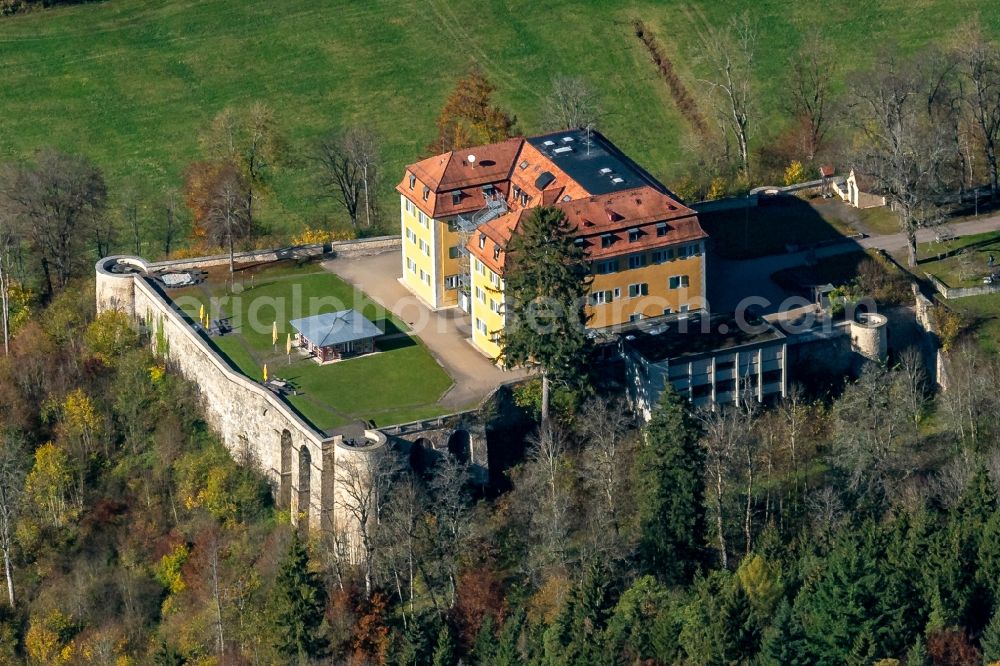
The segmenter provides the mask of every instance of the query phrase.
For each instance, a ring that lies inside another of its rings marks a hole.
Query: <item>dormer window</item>
[[[486,234],[481,233],[479,239],[479,248],[482,249],[486,246],[485,245],[487,238]]]
[[[430,188],[426,186],[423,189],[423,198],[425,201],[429,199]]]
[[[527,206],[530,200],[529,196],[526,192],[522,192],[522,206]]]
[[[656,225],[656,232],[658,237],[665,236],[668,232],[669,228],[666,222],[661,222]]]
[[[410,174],[409,177],[409,187],[411,190],[414,189],[416,182],[416,177],[414,174]]]
[[[499,260],[501,250],[500,245],[496,244],[494,246],[493,255],[494,261]]]
[[[602,248],[607,248],[612,246],[615,240],[615,236],[612,234],[603,234],[601,237],[601,244]]]
[[[630,243],[639,241],[642,234],[640,229],[630,229],[628,233],[628,239]]]
[[[462,191],[457,191],[452,193],[452,205],[459,205],[461,201],[462,197]]]

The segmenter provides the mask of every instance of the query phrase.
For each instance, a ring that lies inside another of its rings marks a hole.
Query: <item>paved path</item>
[[[325,268],[358,287],[374,300],[407,323],[451,376],[455,384],[439,403],[446,408],[457,411],[475,406],[500,384],[524,377],[526,373],[522,371],[502,371],[467,341],[471,334],[471,322],[469,316],[457,308],[434,312],[400,284],[401,264],[399,251],[389,251],[378,255],[349,258],[340,257],[322,263]]]
[[[735,311],[745,297],[764,298],[770,305],[759,304],[765,313],[776,312],[789,295],[770,279],[771,274],[782,269],[805,265],[810,253],[804,252],[780,254],[745,260],[729,260],[718,257],[710,258],[708,270],[709,303],[712,310],[718,312]],[[870,236],[859,241],[847,240],[816,249],[815,256],[821,258],[863,249],[878,248],[891,253],[906,250],[906,239],[903,233]],[[917,230],[918,243],[931,242],[942,229],[948,229],[955,237],[959,237],[1000,230],[1000,215],[947,224],[942,227]]]
[[[1000,230],[1000,216],[993,216],[966,221],[951,223],[934,228],[918,229],[917,234],[918,244],[933,241],[937,234],[943,229],[949,230],[955,237],[959,237]],[[858,242],[861,246],[867,248],[877,248],[892,252],[906,249],[906,234],[898,233],[889,235],[871,236]]]

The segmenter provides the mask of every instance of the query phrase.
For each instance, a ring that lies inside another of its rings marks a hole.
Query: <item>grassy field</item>
[[[918,245],[918,271],[933,275],[950,287],[964,287],[982,284],[982,278],[990,273],[989,258],[992,254],[995,260],[993,271],[1000,270],[1000,232],[989,232],[959,238],[951,241],[925,243]]]
[[[458,74],[476,62],[498,86],[497,101],[518,115],[523,131],[540,130],[540,105],[554,74],[585,75],[597,91],[605,114],[601,127],[623,149],[668,183],[691,162],[682,148],[688,130],[629,25],[638,17],[655,33],[689,88],[697,89],[697,31],[750,7],[760,23],[759,75],[760,142],[783,126],[783,68],[809,31],[819,27],[834,44],[843,67],[861,67],[873,59],[873,44],[897,43],[907,50],[939,37],[967,15],[977,11],[995,33],[1000,26],[1000,4],[968,0],[883,0],[866,3],[791,3],[786,0],[686,0],[607,2],[600,0],[559,0],[547,3],[510,0],[408,2],[385,0],[364,3],[248,0],[112,0],[0,19],[0,113],[0,159],[25,157],[45,144],[88,154],[106,170],[114,193],[129,179],[150,193],[178,184],[185,165],[198,156],[197,135],[221,108],[261,99],[272,105],[289,139],[293,157],[274,178],[272,199],[262,205],[262,220],[276,231],[293,230],[337,216],[330,203],[317,201],[303,152],[314,138],[336,125],[365,122],[383,135],[387,174],[380,194],[388,209],[394,200],[390,189],[404,164],[420,156],[433,134],[436,114]],[[153,227],[158,223],[149,209],[143,212]]]
[[[343,280],[314,264],[284,264],[241,274],[233,296],[220,272],[213,273],[203,284],[169,292],[171,297],[195,320],[204,305],[212,318],[229,317],[235,332],[212,339],[219,351],[247,376],[260,382],[266,363],[270,377],[290,381],[299,391],[288,400],[319,429],[326,430],[359,420],[373,420],[380,426],[443,414],[443,410],[435,404],[451,385],[451,379],[419,340],[407,334],[407,326]],[[357,309],[387,333],[376,342],[378,353],[323,366],[294,352],[290,359],[285,353],[286,335],[295,333],[288,323],[291,319],[348,308]],[[272,345],[272,324],[277,324],[279,343]]]

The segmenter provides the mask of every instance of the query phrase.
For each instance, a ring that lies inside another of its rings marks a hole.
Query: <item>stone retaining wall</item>
[[[234,254],[235,264],[264,263],[287,259],[308,259],[326,255],[351,257],[376,254],[400,247],[402,239],[398,236],[383,236],[372,238],[340,241],[324,244],[315,244],[273,249],[246,251]],[[186,270],[224,265],[229,264],[229,254],[153,262],[146,265],[153,270],[162,270],[167,269]]]
[[[113,309],[125,312],[147,333],[151,344],[168,360],[169,364],[199,387],[206,420],[234,456],[254,460],[274,484],[279,504],[288,509],[295,524],[321,530],[353,534],[350,515],[338,509],[335,472],[338,452],[353,458],[387,445],[385,434],[374,430],[365,431],[368,447],[347,447],[340,436],[328,437],[314,429],[292,407],[266,388],[234,369],[156,286],[141,273],[127,274],[112,273],[109,268],[117,263],[124,263],[144,272],[155,266],[135,257],[110,257],[97,263],[96,295],[98,312]]]
[[[925,274],[937,292],[947,299],[952,299],[1000,293],[1000,283],[978,285],[974,287],[969,287],[959,288],[949,287],[938,278],[926,272]]]

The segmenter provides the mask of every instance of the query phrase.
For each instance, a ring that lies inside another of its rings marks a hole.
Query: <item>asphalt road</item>
[[[779,311],[790,295],[770,279],[770,275],[779,270],[806,264],[809,252],[803,251],[744,260],[729,260],[718,257],[711,258],[708,266],[709,306],[714,312],[731,312],[737,309],[746,298],[752,297],[765,314]],[[881,235],[874,235],[857,241],[849,239],[817,249],[814,256],[821,258],[861,249],[876,248],[892,253],[904,250],[906,246],[906,236],[900,233]],[[918,242],[930,242],[942,231],[946,229],[956,237],[968,236],[991,231],[1000,231],[1000,216],[992,216],[973,220],[946,224],[939,227],[920,229],[917,234]]]

